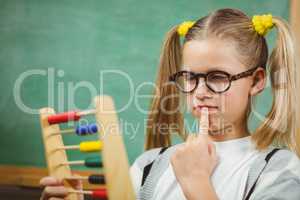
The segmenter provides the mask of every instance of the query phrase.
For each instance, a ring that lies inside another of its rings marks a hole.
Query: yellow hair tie
[[[273,25],[272,15],[270,14],[266,15],[254,15],[252,18],[252,23],[256,32],[259,34],[264,36],[268,31],[268,30],[272,28],[274,24]]]
[[[194,25],[195,22],[193,21],[186,21],[182,23],[181,23],[178,28],[177,31],[177,33],[181,36],[185,36],[190,28]]]

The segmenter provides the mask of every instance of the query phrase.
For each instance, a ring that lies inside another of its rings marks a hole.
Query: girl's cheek
[[[192,111],[193,103],[193,96],[191,95],[187,95],[186,97],[187,107],[187,111],[190,112]]]
[[[224,93],[219,96],[219,108],[220,112],[224,114],[228,108],[228,99],[230,99],[231,95],[232,94],[228,91]]]

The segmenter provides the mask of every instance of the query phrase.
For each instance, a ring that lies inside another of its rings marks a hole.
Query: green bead
[[[101,161],[100,157],[96,157],[98,156],[94,157],[89,157],[85,159],[85,166],[88,167],[94,168],[95,167],[103,167],[102,161]]]

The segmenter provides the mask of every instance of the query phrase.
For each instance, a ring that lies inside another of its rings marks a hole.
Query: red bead
[[[94,190],[92,193],[92,197],[102,199],[107,199],[107,193],[106,189],[97,189],[99,190]]]
[[[50,124],[54,124],[67,122],[73,120],[71,121],[76,121],[80,119],[80,117],[77,113],[76,111],[69,111],[71,112],[67,112],[53,115],[48,116],[48,123]]]

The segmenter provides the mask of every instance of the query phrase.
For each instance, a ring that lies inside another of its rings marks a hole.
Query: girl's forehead
[[[228,42],[226,42],[216,39],[208,39],[200,41],[196,40],[189,41],[184,44],[182,52],[182,68],[187,69],[198,72],[206,72],[216,70],[220,70],[225,71],[229,73],[236,73],[245,70],[246,66],[243,65],[241,61],[241,57],[236,49],[233,45]]]

